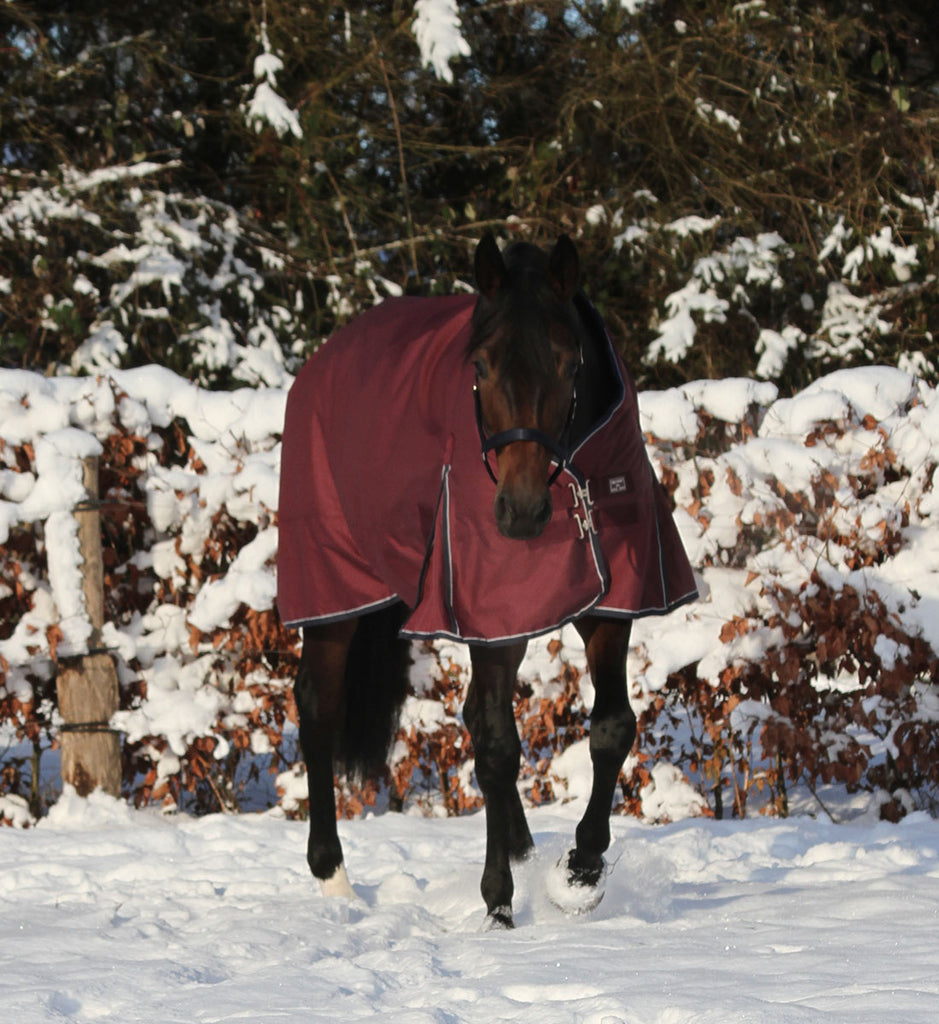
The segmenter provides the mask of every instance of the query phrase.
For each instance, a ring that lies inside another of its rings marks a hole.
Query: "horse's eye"
[[[483,380],[487,379],[489,371],[486,363],[483,359],[479,358],[473,361],[475,372],[478,379]]]

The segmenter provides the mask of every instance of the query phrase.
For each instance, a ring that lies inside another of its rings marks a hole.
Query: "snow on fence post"
[[[82,459],[85,499],[73,510],[78,526],[79,551],[82,563],[82,590],[91,627],[87,654],[62,662],[56,680],[59,711],[65,723],[61,728],[62,781],[72,786],[84,797],[98,787],[115,796],[119,796],[121,787],[121,765],[119,736],[110,726],[110,718],[118,708],[118,677],[112,657],[102,649],[102,631],[104,623],[103,567],[98,499],[98,456],[89,456]]]

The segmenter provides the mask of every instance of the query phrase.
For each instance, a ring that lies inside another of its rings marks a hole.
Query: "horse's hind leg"
[[[626,680],[626,661],[632,622],[587,618],[575,623],[586,645],[587,660],[595,692],[595,700],[590,723],[589,746],[593,770],[593,785],[587,808],[576,830],[576,845],[568,860],[569,882],[575,885],[597,887],[605,868],[602,855],[610,844],[609,816],[620,770],[633,745],[636,734],[636,718],[629,704]]]
[[[471,651],[473,673],[463,712],[474,746],[476,775],[485,800],[487,836],[486,860],[480,889],[487,906],[489,924],[498,927],[513,927],[511,903],[514,889],[509,859],[520,859],[532,851],[533,842],[527,826],[516,783],[519,771],[521,747],[513,710],[513,698],[518,668],[525,653],[526,643],[496,647],[472,646]]]
[[[334,754],[343,723],[344,708],[343,689],[346,662],[350,643],[356,627],[355,619],[327,625],[304,628],[301,661],[294,689],[298,713],[300,742],[306,766],[309,792],[309,830],[307,858],[312,873],[319,880],[325,895],[353,895],[344,867],[342,851],[337,831],[334,783]]]

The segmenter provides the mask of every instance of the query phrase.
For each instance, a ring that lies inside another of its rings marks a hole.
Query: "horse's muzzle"
[[[495,499],[494,508],[496,523],[500,533],[510,539],[530,540],[539,537],[552,517],[552,503],[550,493],[546,491],[532,500],[524,501],[500,489]]]

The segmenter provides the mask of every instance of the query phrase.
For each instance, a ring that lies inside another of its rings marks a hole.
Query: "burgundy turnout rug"
[[[278,608],[288,627],[356,616],[397,600],[411,609],[404,635],[497,643],[544,633],[587,613],[626,618],[665,613],[696,596],[694,580],[664,493],[650,466],[640,430],[635,385],[592,308],[594,329],[600,333],[619,383],[617,399],[573,452],[570,464],[552,485],[553,519],[535,540],[506,539],[498,532],[493,513],[494,488],[481,459],[473,402],[473,368],[464,359],[475,295],[434,298],[399,298],[382,303],[337,332],[302,368],[288,396],[282,455],[279,521]]]

